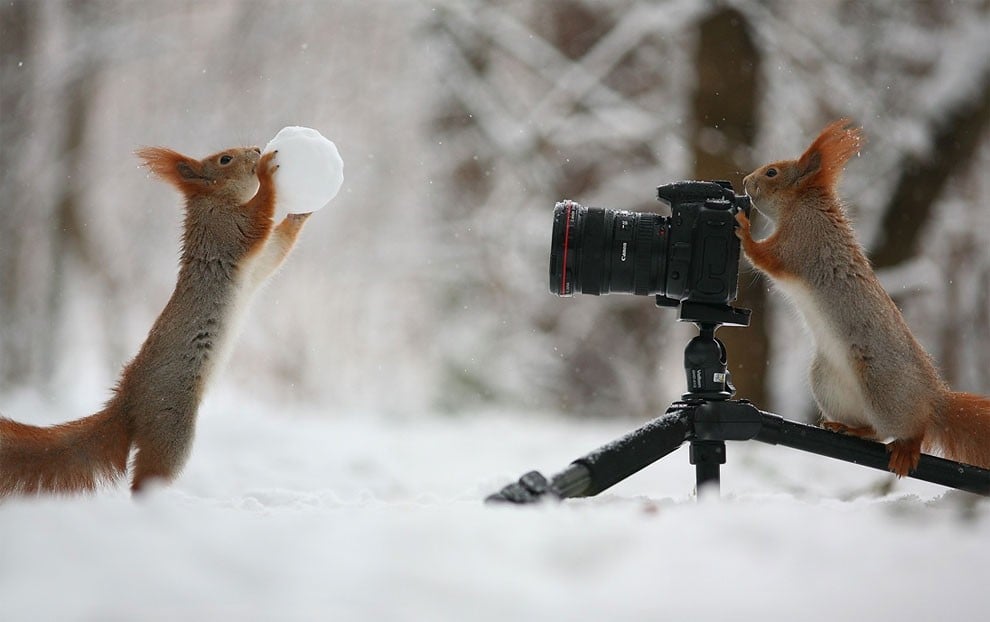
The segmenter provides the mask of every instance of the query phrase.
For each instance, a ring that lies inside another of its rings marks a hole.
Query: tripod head
[[[699,330],[699,335],[691,340],[685,348],[684,361],[688,390],[682,397],[685,401],[724,400],[730,399],[735,392],[735,388],[731,383],[731,375],[727,368],[727,354],[724,344],[713,335],[720,326],[749,326],[751,310],[723,305],[687,302],[680,302],[678,321],[687,321],[695,323]],[[669,299],[658,296],[657,306],[669,306]]]

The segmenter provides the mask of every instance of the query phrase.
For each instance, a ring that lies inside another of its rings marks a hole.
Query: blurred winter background
[[[644,572],[672,582],[686,595],[675,568],[658,569],[659,555],[689,555],[688,544],[644,545],[659,532],[681,528],[703,545],[727,545],[730,555],[723,575],[737,580],[762,549],[775,553],[774,580],[824,585],[805,565],[832,551],[835,539],[813,539],[849,519],[847,507],[828,507],[838,522],[823,522],[816,506],[774,501],[726,509],[765,545],[754,552],[728,538],[706,540],[703,529],[733,529],[717,512],[700,515],[678,506],[666,523],[644,523],[664,505],[577,506],[577,514],[528,514],[524,520],[476,508],[476,499],[529,466],[550,469],[662,411],[684,388],[681,354],[692,329],[639,296],[554,298],[547,293],[547,260],[553,202],[567,196],[584,204],[655,211],[655,186],[681,178],[740,178],[765,161],[797,156],[826,122],[847,115],[865,128],[863,157],[853,159],[841,186],[858,231],[887,287],[955,389],[990,393],[990,1],[9,1],[0,4],[0,410],[9,418],[49,422],[92,413],[170,295],[176,269],[181,200],[143,171],[131,153],[143,145],[165,145],[199,158],[230,145],[262,145],[286,124],[315,127],[335,141],[345,161],[345,188],[329,208],[312,217],[293,256],[256,301],[229,367],[205,407],[189,470],[152,511],[115,494],[87,505],[11,505],[0,508],[0,533],[39,528],[39,535],[0,543],[0,598],[20,620],[34,607],[55,606],[27,588],[79,585],[70,570],[32,582],[32,571],[66,562],[71,570],[103,556],[119,527],[167,515],[179,528],[147,528],[164,542],[203,544],[218,573],[231,569],[230,599],[302,560],[282,587],[314,595],[323,587],[306,570],[331,572],[345,619],[486,619],[472,607],[486,602],[491,618],[542,612],[538,585],[570,604],[532,619],[587,619],[586,614],[611,610],[617,619],[669,610],[636,599]],[[740,304],[755,309],[750,329],[722,329],[739,394],[791,418],[814,416],[803,374],[809,352],[799,322],[765,282],[744,265]],[[778,453],[741,448],[743,474],[739,490],[854,498],[890,494],[891,480],[882,474],[828,470],[819,460],[778,462]],[[926,503],[865,508],[852,545],[897,547],[901,554],[881,558],[871,576],[882,575],[892,596],[903,580],[915,585],[928,579],[908,549],[932,525],[902,516],[925,515]],[[296,558],[279,544],[258,552],[284,563],[266,574],[250,574],[258,561],[232,552],[273,532],[235,512],[271,518],[274,508],[293,508],[285,528],[318,539],[320,521],[338,527],[338,541]],[[963,540],[955,517],[938,522],[936,551],[955,551],[953,567],[973,570],[989,554],[986,505]],[[128,577],[128,561],[173,555],[172,571],[153,575],[164,582],[188,570],[168,547],[159,549],[140,527],[120,554],[125,562],[105,563],[108,577]],[[137,587],[136,606],[82,594],[76,611],[85,619],[133,619],[142,601]],[[461,560],[437,555],[447,537],[476,558],[472,565],[479,581],[459,575],[459,597],[440,605]],[[563,568],[607,561],[624,587],[587,593],[584,578]],[[626,497],[690,492],[690,471],[671,481],[645,474]],[[495,606],[482,587],[484,568],[521,598]],[[881,615],[920,611],[873,598],[872,585],[849,587]],[[391,605],[348,585],[362,581],[407,590]],[[333,574],[319,554],[374,555]],[[417,501],[413,516],[375,513],[381,502]],[[963,594],[969,573],[950,574],[930,587]],[[594,545],[584,558],[562,538],[578,540],[586,522]],[[770,534],[759,525],[781,519],[809,528]],[[512,528],[536,534],[513,554]],[[425,568],[382,551],[425,557]],[[729,590],[728,599],[750,595],[748,583]],[[194,526],[227,534],[217,544]],[[845,561],[825,566],[823,572],[845,573]],[[885,540],[891,521],[905,529]]]

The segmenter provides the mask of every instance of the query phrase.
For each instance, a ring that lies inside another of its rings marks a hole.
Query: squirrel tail
[[[0,498],[12,494],[35,494],[41,492],[65,493],[94,490],[98,485],[115,481],[125,475],[131,444],[131,433],[127,421],[110,407],[91,416],[51,427],[38,427],[0,418]]]
[[[968,393],[948,392],[943,407],[937,416],[935,423],[928,432],[932,442],[941,452],[947,458],[990,470],[990,398]]]

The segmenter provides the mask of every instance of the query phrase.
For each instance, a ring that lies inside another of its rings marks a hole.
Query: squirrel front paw
[[[257,165],[257,169],[259,176],[264,175],[270,178],[279,167],[279,165],[275,162],[275,158],[278,153],[278,149],[270,152],[263,154]]]
[[[751,237],[751,223],[747,216],[744,212],[740,211],[734,216],[739,226],[735,231],[737,237],[741,240],[745,240]]]

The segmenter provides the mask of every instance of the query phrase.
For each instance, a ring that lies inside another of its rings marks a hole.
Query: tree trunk
[[[885,210],[878,242],[871,254],[872,263],[878,269],[898,265],[917,254],[919,241],[937,200],[955,174],[961,173],[973,158],[990,124],[990,67],[980,77],[979,88],[975,89],[972,97],[961,99],[939,119],[932,123],[932,148],[925,154],[909,156],[900,168],[901,174]]]
[[[695,161],[693,177],[704,180],[728,179],[740,193],[742,177],[754,167],[749,155],[756,136],[757,78],[760,59],[759,54],[744,16],[734,9],[726,8],[715,12],[700,23],[695,65],[697,69],[697,88],[693,100],[693,133],[691,142]],[[726,345],[729,367],[738,397],[749,399],[758,404],[765,404],[767,396],[765,381],[769,348],[767,330],[765,283],[762,277],[747,271],[740,279],[739,297],[735,304],[752,309],[751,326],[747,329],[723,327],[718,336]]]
[[[31,313],[30,295],[23,286],[26,258],[25,251],[31,248],[25,239],[24,223],[19,216],[25,205],[28,193],[21,176],[27,137],[32,134],[22,128],[30,123],[29,114],[33,105],[34,64],[31,55],[39,6],[27,0],[0,4],[0,79],[4,86],[0,92],[0,185],[5,189],[3,199],[3,216],[0,220],[0,387],[22,383],[29,375],[33,367],[31,334],[23,330],[24,321]]]

